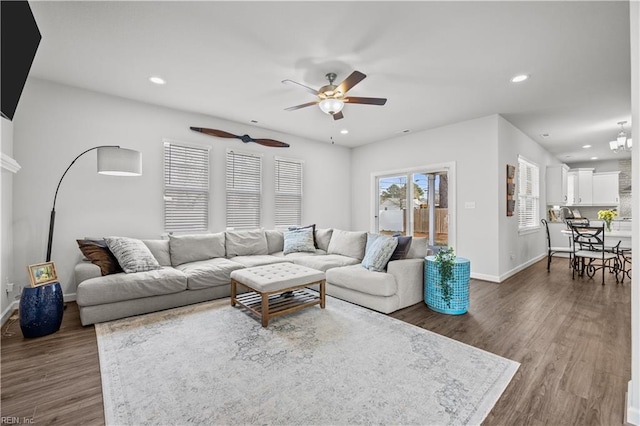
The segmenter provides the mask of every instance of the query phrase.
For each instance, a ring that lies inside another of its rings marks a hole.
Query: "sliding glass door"
[[[448,170],[411,171],[399,174],[377,176],[375,180],[377,198],[375,215],[377,232],[386,235],[412,235],[418,237],[428,237],[429,245],[448,246],[449,242]]]

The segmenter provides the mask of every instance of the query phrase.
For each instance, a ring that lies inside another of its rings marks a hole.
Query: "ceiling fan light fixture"
[[[342,110],[344,106],[344,102],[342,100],[331,98],[327,98],[329,99],[324,99],[318,104],[320,109],[325,113],[332,115],[338,113]]]

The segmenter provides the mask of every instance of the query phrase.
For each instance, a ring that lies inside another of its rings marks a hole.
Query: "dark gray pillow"
[[[412,240],[412,236],[395,236],[398,240],[398,244],[396,248],[389,261],[397,260],[401,260],[407,258],[411,245]]]

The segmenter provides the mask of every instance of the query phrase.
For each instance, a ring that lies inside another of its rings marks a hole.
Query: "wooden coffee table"
[[[325,309],[325,276],[324,272],[303,266],[290,263],[278,263],[274,264],[254,267],[232,271],[231,276],[231,306],[240,305],[261,318],[262,326],[266,327],[270,319],[279,316],[298,311],[305,308],[317,305]],[[247,288],[251,291],[238,295],[237,288],[238,284]],[[315,284],[319,284],[319,292],[315,292],[307,287]]]

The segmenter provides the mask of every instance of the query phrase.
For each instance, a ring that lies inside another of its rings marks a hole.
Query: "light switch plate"
[[[465,209],[475,209],[475,202],[471,201],[467,201],[469,202],[465,202]]]

